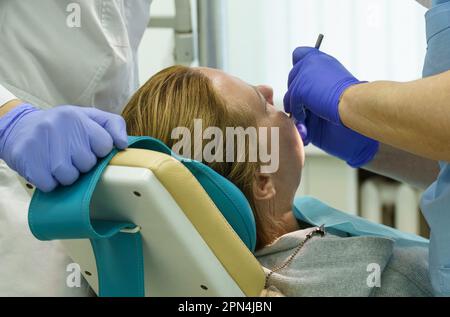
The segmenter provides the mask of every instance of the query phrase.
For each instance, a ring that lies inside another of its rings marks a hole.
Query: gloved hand
[[[305,126],[308,132],[305,145],[311,143],[331,155],[339,158],[347,162],[351,167],[358,168],[363,166],[373,160],[379,149],[379,142],[366,137],[341,125],[336,125],[315,115],[308,111],[306,113]]]
[[[334,58],[314,48],[304,47],[298,47],[293,54],[293,61],[294,67],[289,76],[288,89],[284,99],[284,104],[286,112],[293,114],[297,121],[302,122],[305,120],[304,107],[316,115],[320,117],[336,124],[342,124],[340,118],[338,106],[342,95],[346,89],[353,85],[361,83],[349,72],[345,68],[341,63]]]
[[[113,149],[113,145],[120,149],[124,149],[128,146],[125,122],[120,116],[104,112],[94,108],[86,108],[71,106],[62,106],[47,110],[40,110],[28,104],[24,104],[15,108],[0,118],[0,156],[9,166],[37,188],[45,192],[51,191],[59,185],[67,186],[73,184],[78,178],[81,173],[86,173],[96,165],[97,159],[107,156]]]
[[[284,99],[285,110],[295,118],[297,127],[305,145],[312,143],[329,154],[344,160],[354,168],[363,166],[372,160],[378,151],[379,143],[345,127],[341,122],[338,108],[341,96],[346,89],[353,85],[361,83],[342,66],[342,64],[332,57],[314,48],[300,47],[295,50],[293,56],[294,67],[289,76],[288,89]]]

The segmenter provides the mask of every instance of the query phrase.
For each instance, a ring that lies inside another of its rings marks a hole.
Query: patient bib
[[[428,246],[428,240],[413,234],[405,233],[384,225],[374,223],[363,218],[351,215],[335,209],[311,197],[302,197],[296,199],[294,205],[294,214],[297,219],[315,226],[325,225],[326,231],[342,237],[351,236],[375,236],[389,238],[393,239],[400,246],[404,246],[419,245]]]

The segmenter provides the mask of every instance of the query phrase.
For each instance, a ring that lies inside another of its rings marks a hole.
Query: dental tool
[[[323,34],[319,34],[318,38],[316,42],[315,48],[318,49],[320,49],[322,42],[324,38],[324,35]]]

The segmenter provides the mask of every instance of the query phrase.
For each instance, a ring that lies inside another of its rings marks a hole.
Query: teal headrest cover
[[[174,157],[186,166],[202,186],[234,230],[249,249],[250,251],[254,252],[256,247],[256,226],[254,217],[250,206],[244,194],[232,183],[209,167],[197,161],[186,159],[175,154],[163,143],[156,139],[146,137],[133,143],[133,148],[138,148],[151,150],[167,154]]]
[[[91,225],[89,210],[89,204],[97,183],[109,162],[118,151],[114,150],[108,157],[104,159],[90,172],[83,175],[72,187],[61,187],[51,193],[46,194],[36,191],[30,204],[29,223],[32,232],[39,240],[72,239],[87,238],[96,239],[106,236],[111,236],[116,228],[112,228],[111,232],[103,232],[103,227],[93,220]],[[175,154],[162,142],[153,138],[145,137],[130,137],[129,143],[130,147],[155,151],[167,154],[172,156],[184,164],[203,187],[222,214],[247,247],[253,252],[256,247],[256,226],[251,208],[246,198],[240,190],[233,184],[210,168],[200,162],[186,159]]]

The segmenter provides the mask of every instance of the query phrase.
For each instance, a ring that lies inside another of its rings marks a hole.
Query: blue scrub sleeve
[[[433,7],[439,5],[450,1],[450,0],[433,0],[432,3]]]
[[[426,220],[431,230],[430,242],[429,259],[430,278],[436,295],[441,296],[450,296],[450,208],[450,164],[446,162],[440,162],[441,170],[440,174],[437,180],[424,194],[421,201],[421,209]],[[432,9],[426,14],[427,24],[427,38],[428,48],[423,73],[424,77],[435,75],[450,70],[450,1],[434,0]]]

